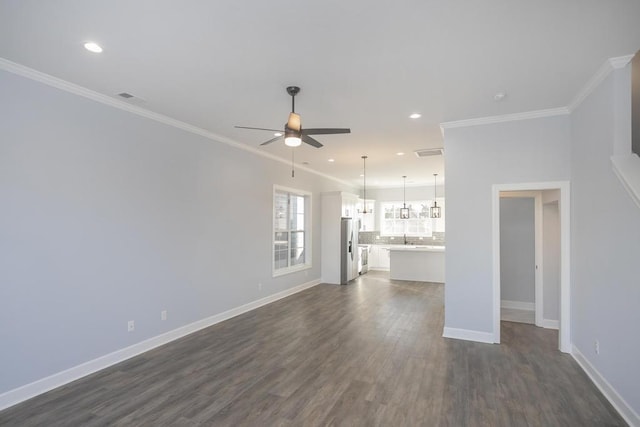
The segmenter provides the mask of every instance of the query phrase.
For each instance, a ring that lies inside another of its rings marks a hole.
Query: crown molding
[[[629,54],[631,55],[628,55],[617,57],[610,58],[608,61],[611,65],[613,69],[617,69],[625,67],[628,63],[630,63],[632,59],[635,55],[633,54]]]
[[[531,111],[527,112],[485,117],[462,120],[456,121],[444,122],[440,124],[443,134],[445,129],[465,127],[480,125],[500,123],[514,121],[533,119],[566,115],[570,113],[569,109],[566,107]]]
[[[599,85],[612,71],[625,67],[630,62],[634,55],[624,55],[626,56],[615,57],[607,59],[568,105],[564,107],[511,114],[470,119],[456,121],[444,122],[440,124],[441,132],[444,137],[445,129],[456,128],[513,121],[565,115],[569,114],[575,110]]]
[[[606,60],[578,93],[570,103],[567,108],[571,112],[575,111],[586,98],[601,84],[612,71],[622,68],[630,62],[634,55],[627,55],[625,56],[610,58]]]
[[[56,88],[136,115],[203,137],[217,143],[221,143],[291,166],[291,161],[275,155],[241,143],[229,138],[190,124],[114,98],[67,81],[41,72],[36,70],[0,57],[0,69]],[[295,164],[296,169],[305,171],[339,183],[353,189],[353,184],[330,175],[315,170],[300,164]]]

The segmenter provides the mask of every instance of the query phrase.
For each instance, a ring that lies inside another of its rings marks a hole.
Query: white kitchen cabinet
[[[357,210],[357,214],[360,221],[360,231],[375,231],[375,214],[374,210],[375,206],[375,200],[367,199],[366,204],[364,199],[358,199]],[[362,213],[366,206],[367,213]]]
[[[390,269],[390,278],[394,280],[403,280],[444,283],[445,281],[445,248],[441,246],[393,246],[390,251],[390,258],[391,262]]]
[[[379,249],[378,245],[371,245],[370,248],[368,261],[368,265],[369,269],[377,269],[379,264],[379,253],[380,249]]]
[[[371,249],[369,263],[369,268],[376,270],[383,270],[388,271],[390,268],[390,260],[389,245],[371,245]]]
[[[341,192],[340,194],[342,201],[342,217],[348,217],[352,218],[357,219],[357,211],[358,197],[355,195]]]

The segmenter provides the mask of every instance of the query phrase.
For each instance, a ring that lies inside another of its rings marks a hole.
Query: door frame
[[[494,343],[500,343],[500,304],[501,300],[500,283],[500,193],[507,191],[529,191],[560,190],[559,206],[560,214],[560,283],[559,350],[566,353],[571,353],[570,306],[570,260],[570,181],[555,181],[553,182],[540,182],[505,184],[493,184],[492,189],[492,237],[493,259],[493,305]],[[538,317],[538,298],[536,293],[536,317]],[[538,258],[538,250],[536,246],[536,258]],[[536,226],[536,241],[538,231]],[[542,270],[536,272],[539,276]],[[541,257],[535,262],[542,261]]]

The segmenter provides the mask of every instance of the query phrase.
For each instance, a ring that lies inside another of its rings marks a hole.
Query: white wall
[[[625,191],[612,169],[610,157],[614,151],[614,135],[623,133],[630,128],[630,102],[628,95],[630,88],[629,67],[613,72],[571,115],[572,145],[572,328],[573,344],[636,412],[640,414],[640,369],[638,363],[640,359],[640,342],[638,329],[640,318],[640,210]],[[594,340],[600,341],[600,355],[594,352]],[[625,95],[620,99],[617,94]]]
[[[2,393],[162,333],[320,277],[320,192],[335,190],[355,191],[300,169],[292,180],[289,166],[5,72],[0,72],[0,346],[0,389]],[[313,269],[272,279],[272,193],[274,183],[313,192]],[[135,320],[136,331],[127,333],[127,320]],[[160,321],[160,310],[168,309],[168,321]]]
[[[502,197],[500,201],[500,270],[501,300],[534,304],[535,298],[535,198],[528,198],[512,197],[506,198]]]
[[[489,334],[493,332],[492,249],[492,185],[497,184],[568,180],[570,171],[569,116],[556,116],[544,118],[448,129],[445,132],[445,155],[447,210],[447,233],[445,307],[445,328]]]

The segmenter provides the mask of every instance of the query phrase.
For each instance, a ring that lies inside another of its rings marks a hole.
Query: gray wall
[[[572,338],[575,346],[635,410],[640,414],[640,370],[637,363],[640,358],[640,342],[638,330],[640,323],[640,211],[625,191],[612,169],[610,157],[613,153],[614,135],[622,133],[615,127],[630,128],[630,103],[628,96],[630,85],[629,67],[613,72],[580,106],[571,116],[571,124],[573,145],[572,157]],[[595,355],[594,340],[600,341],[600,355]],[[626,99],[616,98],[616,87],[620,88]]]
[[[300,170],[293,180],[286,165],[5,72],[0,72],[0,343],[0,393],[34,381],[162,333],[320,277],[320,191],[355,190]],[[272,206],[273,183],[313,192],[313,269],[275,278],[271,278]],[[129,319],[136,321],[136,331],[128,334],[126,326]],[[160,322],[160,310],[168,310],[168,321]]]
[[[445,152],[447,219],[447,234],[445,304],[445,327],[492,333],[493,329],[492,265],[492,184],[568,180],[570,168],[569,119],[566,115],[531,120],[449,129],[445,130]]]
[[[531,303],[535,303],[535,198],[526,198],[504,197],[500,199],[500,236],[501,300]]]
[[[640,324],[640,274],[638,259],[640,252],[640,212],[615,175],[610,161],[616,135],[630,135],[629,67],[612,72],[579,106],[570,116],[529,120],[446,130],[445,138],[447,181],[447,235],[445,305],[447,327],[492,332],[491,243],[491,184],[571,179],[571,271],[572,343],[636,412],[640,412],[640,372],[637,362],[640,358],[640,342],[636,326]],[[600,354],[595,355],[594,340],[600,341]]]
[[[558,201],[543,204],[543,279],[543,319],[550,320],[559,320],[560,273],[560,218]]]

